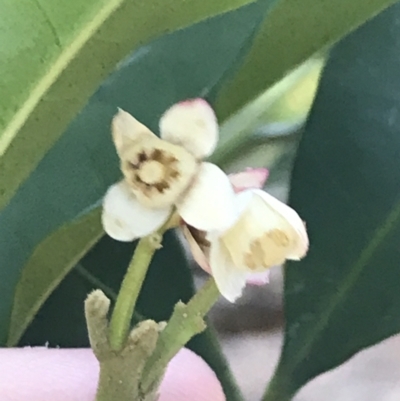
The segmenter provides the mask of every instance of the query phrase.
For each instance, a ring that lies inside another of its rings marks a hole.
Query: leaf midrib
[[[85,27],[78,33],[69,45],[65,47],[54,63],[44,76],[40,80],[31,92],[29,96],[20,108],[14,115],[0,137],[0,157],[4,154],[15,136],[24,124],[43,96],[48,90],[57,80],[65,68],[76,56],[93,35],[112,14],[123,4],[125,0],[107,0],[104,4],[98,11],[94,17],[88,20]]]

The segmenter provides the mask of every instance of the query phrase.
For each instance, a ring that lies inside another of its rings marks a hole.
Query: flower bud
[[[175,144],[182,146],[198,159],[202,159],[212,154],[218,141],[218,133],[219,131],[217,119],[210,105],[204,99],[196,98],[198,99],[187,100],[174,105],[164,113],[160,120],[160,132],[161,138]]]

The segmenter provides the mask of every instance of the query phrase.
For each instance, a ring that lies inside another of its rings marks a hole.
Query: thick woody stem
[[[96,401],[130,401],[134,400],[143,401],[157,401],[157,386],[143,394],[140,384],[144,366],[146,362],[155,349],[161,326],[149,319],[140,323],[131,331],[126,340],[122,349],[116,351],[111,348],[107,338],[107,332],[108,326],[106,318],[110,302],[99,289],[90,294],[85,302],[85,311],[91,345],[100,365],[100,374],[98,387],[96,395]]]

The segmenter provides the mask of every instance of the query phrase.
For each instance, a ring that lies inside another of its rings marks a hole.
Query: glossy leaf
[[[120,60],[137,47],[158,36],[188,25],[213,15],[240,7],[252,0],[188,0],[183,2],[178,0],[153,0],[144,2],[140,0],[43,0],[39,1],[21,0],[1,0],[0,38],[1,46],[0,86],[2,95],[0,105],[0,210],[7,204],[16,190],[60,136],[69,122],[84,105],[101,81],[106,78]]]
[[[309,254],[303,261],[289,264],[285,274],[285,306],[286,324],[283,351],[274,379],[264,400],[289,400],[297,390],[314,377],[339,365],[359,351],[400,331],[400,185],[400,75],[400,4],[396,4],[337,45],[328,63],[301,143],[292,178],[291,203],[307,223],[311,244]]]
[[[118,106],[123,107],[156,131],[159,118],[163,111],[178,100],[207,94],[208,90],[223,78],[225,72],[236,58],[262,18],[259,2],[239,10],[222,15],[164,37],[142,48],[123,64],[98,91],[61,138],[19,190],[8,207],[0,215],[0,289],[2,301],[0,305],[0,342],[4,343],[8,328],[13,296],[20,273],[26,263],[33,271],[28,274],[43,276],[40,272],[42,265],[28,260],[35,247],[55,230],[68,223],[78,215],[85,212],[102,197],[109,185],[119,179],[120,175],[117,157],[111,140],[110,121]],[[49,250],[53,260],[57,259],[58,249],[63,246],[63,240]],[[62,276],[66,271],[65,266],[57,265]],[[53,284],[51,276],[47,276],[50,288]],[[25,310],[29,313],[33,304],[29,303]],[[19,322],[30,320],[29,316]],[[94,239],[88,239],[89,246]]]
[[[321,50],[330,46],[346,34],[383,9],[397,0],[337,0],[333,1],[299,0],[280,0],[265,20],[243,65],[230,84],[226,85],[219,94],[215,106],[219,117],[224,118],[254,99],[268,88],[279,81],[287,74]]]
[[[7,341],[7,346],[15,346],[23,333],[47,298],[76,264],[103,235],[103,230],[100,223],[99,209],[96,209],[82,218],[65,225],[48,237],[35,250],[23,271],[16,287]]]

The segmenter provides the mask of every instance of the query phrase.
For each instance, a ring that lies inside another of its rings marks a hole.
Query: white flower
[[[209,262],[210,242],[206,239],[207,233],[203,228],[203,230],[189,226],[186,224],[181,224],[181,230],[188,243],[191,253],[194,259],[203,270],[210,274],[212,274]],[[250,189],[258,189],[264,186],[269,174],[268,170],[264,168],[248,168],[242,172],[231,174],[229,176],[229,180],[235,193],[241,192]],[[269,270],[258,273],[248,273],[246,276],[246,283],[254,285],[265,285],[269,280]],[[237,219],[237,214],[235,211],[235,219]]]
[[[183,148],[160,139],[154,136],[154,138],[146,138],[140,141],[135,141],[129,146],[121,152],[121,170],[131,190],[141,204],[149,208],[162,208],[173,205],[187,189],[193,181],[199,170],[199,164],[195,158]]]
[[[192,255],[201,268],[213,275],[222,295],[232,302],[240,296],[245,284],[262,285],[268,281],[270,267],[283,263],[285,259],[291,259],[298,260],[306,254],[308,247],[308,239],[304,223],[295,211],[270,195],[259,189],[263,187],[268,176],[268,171],[264,169],[249,169],[229,176],[231,182],[237,195],[236,200],[236,210],[237,216],[234,224],[226,230],[222,231],[207,232],[196,229],[188,225],[183,224],[181,228],[190,248]]]
[[[160,208],[175,204],[192,183],[200,168],[200,159],[211,154],[215,147],[218,139],[218,123],[213,111],[206,101],[202,99],[193,99],[176,104],[166,111],[160,120],[160,139],[145,126],[128,113],[120,109],[112,123],[112,133],[115,146],[121,161],[121,169],[133,193],[144,206],[151,208]]]
[[[193,99],[175,105],[165,112],[160,121],[160,139],[147,128],[128,113],[120,109],[114,118],[112,124],[113,140],[120,160],[125,186],[113,191],[113,197],[121,196],[121,200],[113,202],[128,205],[126,191],[130,191],[132,199],[150,214],[152,210],[159,216],[159,211],[171,211],[174,206],[180,215],[191,225],[203,230],[223,230],[230,226],[236,217],[234,191],[227,175],[215,165],[198,160],[214,151],[218,138],[218,125],[213,110],[203,99]],[[147,220],[152,230],[159,228],[162,224],[161,219],[158,228],[152,223],[157,220],[134,218],[135,214],[144,213],[137,207],[131,210],[124,225],[131,227],[130,234],[126,233],[122,235],[111,228],[116,214],[119,227],[126,211],[122,212],[114,211],[109,207],[106,196],[103,214],[103,224],[107,233],[115,239],[128,238],[137,238],[139,232],[148,233],[148,227],[136,228],[138,224],[146,225]]]
[[[240,296],[245,285],[249,273],[257,273],[265,271],[273,266],[282,264],[286,259],[299,260],[306,255],[309,243],[304,223],[296,212],[291,208],[260,189],[242,191],[236,195],[237,209],[240,216],[233,226],[222,232],[209,232],[206,239],[210,242],[209,261],[211,272],[222,295],[232,303]]]
[[[239,298],[247,281],[266,282],[269,267],[281,264],[287,259],[299,260],[307,253],[308,239],[304,223],[293,209],[259,189],[263,186],[268,174],[266,169],[252,169],[229,177],[216,165],[201,161],[203,157],[210,155],[216,145],[218,137],[218,126],[214,113],[205,101],[196,99],[176,104],[165,112],[160,121],[160,138],[126,112],[119,110],[112,123],[113,138],[121,163],[124,180],[110,188],[104,198],[102,220],[105,231],[112,237],[121,241],[130,241],[148,235],[162,226],[175,209],[184,222],[183,229],[195,258],[203,268],[212,274],[222,295],[232,302]]]
[[[151,208],[161,208],[172,205],[187,188],[193,179],[199,167],[198,163],[194,156],[184,148],[160,139],[147,128],[128,113],[120,109],[112,123],[112,132],[114,143],[120,158],[121,170],[132,192],[144,206]]]

